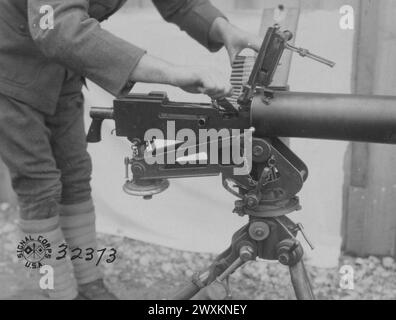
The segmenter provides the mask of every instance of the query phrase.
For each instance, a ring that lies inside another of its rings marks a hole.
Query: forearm
[[[238,28],[232,24],[227,20],[219,16],[213,23],[210,30],[209,35],[210,41],[220,43],[228,47],[236,43],[241,47],[250,47],[257,51],[261,44],[261,39],[253,34],[247,33]]]
[[[209,38],[211,42],[226,44],[227,40],[227,35],[232,33],[231,32],[234,27],[225,19],[221,17],[217,17],[219,18],[216,18],[211,27],[209,33]]]
[[[209,32],[213,23],[217,18],[221,17],[226,20],[225,16],[215,7],[211,4],[209,0],[153,0],[153,1],[163,18],[167,21],[175,24],[179,26],[181,30],[185,31],[192,37],[211,51],[217,51],[222,47],[222,43],[213,41],[209,37]]]
[[[208,68],[175,65],[158,58],[145,54],[140,60],[136,67],[130,75],[129,82],[131,84],[135,82],[156,83],[170,85],[178,87],[190,93],[199,93],[206,94],[214,98],[220,98],[229,95],[231,92],[232,88],[228,82],[222,77],[221,73]]]
[[[198,67],[177,65],[166,61],[148,54],[145,54],[141,59],[131,74],[130,78],[130,82],[135,82],[152,83],[170,85],[178,87],[183,87],[191,85],[199,85],[203,76],[207,75],[213,72],[213,70]]]
[[[259,52],[260,46],[261,48],[262,39],[255,35],[244,31],[231,24],[225,19],[219,16],[213,23],[209,32],[209,37],[211,42],[220,43],[225,46],[228,52],[230,59],[231,65],[235,60],[236,56],[244,49],[249,48]]]
[[[131,74],[130,79],[133,82],[154,83],[172,85],[177,86],[177,80],[179,69],[179,67],[175,65],[156,57],[146,54],[140,60],[136,67]]]

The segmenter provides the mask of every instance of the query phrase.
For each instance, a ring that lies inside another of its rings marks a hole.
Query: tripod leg
[[[218,276],[216,280],[210,283],[204,288],[197,293],[191,300],[224,300],[230,297],[229,290],[228,286],[225,286],[224,281],[231,275],[240,267],[246,262],[240,258],[237,258],[222,274]]]
[[[205,285],[207,282],[210,275],[210,271],[207,271],[200,274],[199,274],[193,279],[171,298],[171,300],[189,300],[193,298]],[[200,282],[201,286],[197,284]]]
[[[218,276],[224,272],[224,269],[227,269],[229,262],[222,259],[232,252],[228,249],[217,257],[215,261],[209,269],[198,274],[194,275],[193,279],[171,298],[171,300],[189,300],[196,296],[200,291],[206,287],[211,283],[216,280]],[[220,261],[224,261],[223,267],[219,266]]]
[[[189,284],[188,284],[177,293],[171,300],[186,300],[191,299],[195,300],[214,299],[219,299],[220,296],[224,296],[224,300],[228,295],[228,289],[221,283],[224,281],[237,269],[247,261],[252,259],[254,253],[246,246],[241,248],[240,254],[242,258],[234,256],[231,248],[228,249],[219,256],[208,270],[196,275]]]
[[[229,297],[229,293],[228,289],[222,282],[218,281],[214,281],[208,286],[199,291],[196,295],[191,298],[191,300],[201,300],[199,301],[206,300],[225,300]]]
[[[297,264],[289,267],[291,279],[296,296],[298,300],[315,300],[315,299],[308,275],[304,264],[301,259]]]
[[[192,282],[188,284],[177,293],[176,294],[175,296],[171,297],[171,300],[189,300],[197,294],[201,289],[200,287],[195,284],[195,283]]]

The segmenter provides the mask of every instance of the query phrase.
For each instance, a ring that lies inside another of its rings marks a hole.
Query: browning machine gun
[[[301,209],[298,196],[308,176],[308,167],[278,138],[283,137],[339,140],[394,144],[396,140],[396,97],[288,92],[288,88],[271,87],[272,80],[284,50],[288,49],[332,67],[334,63],[311,53],[307,50],[291,46],[288,42],[293,36],[289,31],[282,32],[277,25],[268,30],[261,49],[256,58],[238,56],[233,66],[231,81],[234,88],[234,96],[207,104],[170,102],[165,93],[132,94],[125,98],[115,100],[113,108],[92,108],[91,115],[93,121],[88,134],[88,142],[99,142],[101,138],[101,125],[104,119],[114,119],[116,136],[128,138],[132,145],[132,156],[125,159],[126,170],[132,172],[134,178],[125,182],[124,189],[126,193],[148,199],[168,188],[169,184],[167,179],[221,175],[224,187],[239,199],[235,203],[235,213],[249,217],[249,223],[234,234],[231,245],[207,270],[194,276],[190,284],[176,295],[174,299],[194,299],[211,298],[213,293],[222,290],[228,292],[226,281],[233,272],[246,262],[257,259],[276,260],[290,268],[292,283],[298,299],[313,299],[314,295],[302,260],[303,252],[302,247],[296,236],[300,231],[311,246],[304,233],[302,226],[291,221],[286,215]],[[208,159],[214,156],[218,163],[200,161],[154,161],[162,156],[174,160],[175,149],[183,153],[198,145],[180,141],[172,145],[158,146],[155,139],[158,135],[145,136],[149,128],[166,132],[171,124],[176,131],[187,129],[185,137],[191,134],[198,137],[202,131],[223,132],[216,137],[207,136],[198,146],[205,147]],[[251,157],[251,165],[244,169],[240,164],[228,160],[227,153],[244,150],[243,158]],[[235,169],[241,169],[237,174]]]

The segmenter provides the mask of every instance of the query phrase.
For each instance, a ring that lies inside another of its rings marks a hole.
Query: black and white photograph
[[[252,320],[262,301],[323,300],[387,301],[396,298],[396,0],[0,0],[0,300],[130,300],[140,319],[180,319],[218,317]]]

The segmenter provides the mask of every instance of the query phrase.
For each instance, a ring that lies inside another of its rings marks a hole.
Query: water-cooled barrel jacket
[[[100,22],[106,19],[122,7],[126,0],[0,0],[0,93],[23,102],[48,114],[54,113],[67,69],[91,80],[115,96],[121,96],[129,92],[133,84],[129,80],[130,75],[146,51],[128,42],[101,28]],[[209,30],[214,20],[224,15],[207,0],[152,0],[164,19],[177,25],[195,39],[212,51],[218,50],[221,46],[209,41]],[[54,29],[42,28],[47,11],[45,6],[51,6],[54,14]],[[131,32],[140,32],[132,29]]]

